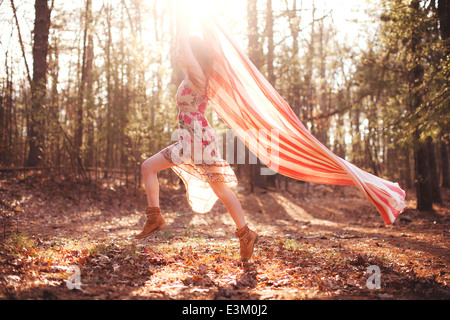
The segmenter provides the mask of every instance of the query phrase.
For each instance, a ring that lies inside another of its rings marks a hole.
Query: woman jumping
[[[235,233],[240,241],[240,256],[243,261],[250,259],[259,236],[248,227],[240,202],[231,188],[237,185],[237,178],[229,164],[221,157],[216,134],[205,117],[205,112],[208,105],[208,84],[213,62],[213,54],[211,49],[201,38],[189,35],[189,21],[184,21],[181,26],[177,40],[177,63],[186,76],[177,90],[176,97],[178,109],[178,141],[144,161],[141,168],[148,202],[148,206],[146,212],[147,220],[141,233],[135,235],[137,239],[145,238],[157,230],[162,230],[167,226],[161,213],[159,201],[159,186],[157,172],[167,168],[172,168],[183,180],[186,186],[188,202],[196,212],[208,212],[218,197],[223,202],[233,220],[236,225]],[[208,193],[211,189],[214,194]]]

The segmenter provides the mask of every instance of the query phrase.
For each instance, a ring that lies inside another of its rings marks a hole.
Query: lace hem
[[[176,143],[160,151],[161,155],[168,161],[181,169],[185,171],[189,174],[205,182],[210,183],[216,182],[233,183],[237,183],[237,178],[234,172],[231,168],[229,164],[224,160],[216,161],[211,164],[201,163],[203,164],[195,164],[183,162],[179,163],[175,163],[172,158],[172,150],[177,143]]]
[[[172,149],[178,144],[176,143],[160,151],[160,152],[164,158],[174,165],[170,168],[182,179],[186,188],[186,195],[188,203],[194,212],[201,213],[206,213],[211,210],[218,198],[211,187],[209,183],[218,182],[222,182],[231,188],[237,186],[237,179],[233,170],[225,160],[216,161],[212,164],[197,164],[185,163],[175,164],[172,158]]]

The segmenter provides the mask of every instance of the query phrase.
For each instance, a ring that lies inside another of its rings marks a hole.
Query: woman
[[[186,186],[188,202],[195,212],[208,212],[218,198],[223,202],[236,225],[235,235],[240,239],[240,258],[245,261],[250,259],[259,236],[248,227],[241,205],[235,194],[230,188],[237,185],[237,180],[233,171],[227,162],[221,158],[216,135],[204,115],[208,100],[208,83],[213,61],[211,49],[199,37],[189,36],[189,21],[183,21],[177,41],[177,63],[186,76],[177,91],[176,98],[179,111],[178,116],[179,127],[178,136],[178,141],[143,162],[142,167],[142,173],[148,202],[147,219],[143,231],[135,237],[141,239],[147,237],[155,231],[163,229],[166,225],[161,213],[159,202],[159,188],[157,173],[165,168],[172,168],[183,180]],[[212,189],[213,194],[208,193]]]
[[[229,188],[237,183],[234,174],[226,162],[221,159],[216,151],[215,139],[203,114],[203,109],[207,100],[217,114],[236,134],[258,158],[274,171],[294,179],[323,184],[355,186],[359,189],[369,202],[374,205],[387,225],[393,224],[395,220],[406,208],[405,193],[398,184],[373,175],[355,166],[346,160],[337,156],[309,132],[288,104],[252,63],[226,30],[217,19],[210,19],[202,28],[203,40],[209,47],[214,49],[212,66],[206,49],[197,49],[201,42],[193,38],[189,38],[187,27],[183,27],[178,42],[178,56],[180,64],[187,76],[177,93],[179,108],[180,138],[178,142],[143,163],[143,171],[150,208],[148,209],[149,221],[140,237],[144,236],[153,229],[165,226],[159,212],[157,174],[159,170],[170,167],[182,178],[186,185],[189,203],[196,212],[208,212],[218,197],[222,200],[236,223],[238,236],[241,240],[241,256],[244,260],[251,257],[257,237],[256,233],[248,229],[239,202]],[[197,155],[203,152],[207,157],[200,162],[192,162],[191,155]],[[191,152],[191,146],[186,142],[194,140],[193,151],[198,145],[202,146],[199,152]],[[191,128],[201,127],[200,134]],[[271,150],[266,153],[259,150]]]

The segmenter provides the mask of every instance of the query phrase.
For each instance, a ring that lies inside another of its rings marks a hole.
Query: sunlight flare
[[[179,0],[178,3],[179,3],[180,13],[192,19],[211,16],[215,12],[218,1],[216,0],[195,0],[187,1]]]

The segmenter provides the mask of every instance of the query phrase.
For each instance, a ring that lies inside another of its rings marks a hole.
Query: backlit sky
[[[367,28],[363,27],[363,23],[367,23],[369,19],[364,11],[368,5],[368,1],[358,0],[297,0],[297,9],[301,9],[300,37],[307,38],[310,30],[313,3],[316,8],[315,19],[319,18],[325,15],[330,15],[335,29],[340,40],[364,45],[364,32],[367,32]],[[200,7],[204,9],[199,11],[212,11],[218,13],[223,19],[225,24],[229,26],[231,32],[236,35],[237,40],[245,47],[247,25],[246,16],[247,0],[190,0],[185,2],[198,13]],[[16,27],[13,19],[10,1],[0,0],[0,65],[4,66],[6,53],[13,58],[14,63],[18,69],[24,72],[22,56],[18,40]],[[34,0],[14,0],[18,15],[22,36],[27,53],[28,65],[32,70],[31,47],[31,37],[34,19]],[[55,6],[64,8],[71,7],[75,8],[83,6],[84,1],[66,0],[55,0]],[[286,23],[286,19],[276,18],[275,23],[276,36],[282,34],[289,34]],[[275,16],[280,15],[285,8],[285,0],[272,0],[274,13]],[[264,26],[265,10],[265,0],[259,0],[258,15],[261,21],[260,26]],[[94,13],[104,2],[121,2],[118,0],[93,0]],[[75,26],[79,23],[75,20],[67,22]],[[288,0],[288,5],[292,8],[292,0]],[[5,76],[4,71],[0,73],[1,77]],[[327,17],[327,23],[332,22]],[[149,0],[150,5],[154,2]]]

